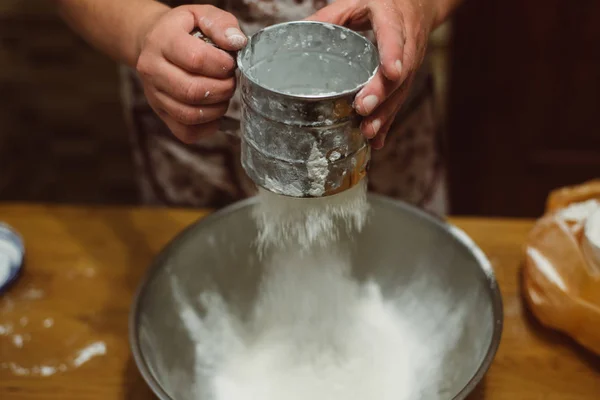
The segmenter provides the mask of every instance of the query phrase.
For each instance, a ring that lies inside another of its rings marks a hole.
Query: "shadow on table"
[[[152,391],[141,375],[132,357],[129,357],[124,373],[125,375],[123,380],[125,385],[122,398],[125,400],[157,400],[158,398]]]
[[[574,355],[590,368],[600,374],[600,357],[588,350],[566,334],[546,327],[539,322],[527,305],[527,302],[523,301],[523,313],[525,322],[531,333],[536,336],[539,340],[546,342],[549,346],[556,347],[567,347],[572,351]],[[521,295],[524,283],[523,265],[519,269],[519,295],[522,300]]]
[[[149,232],[142,231],[140,227],[135,223],[134,219],[123,210],[119,209],[100,209],[99,215],[103,218],[99,221],[94,219],[93,223],[101,223],[102,231],[87,229],[85,224],[81,224],[75,220],[66,218],[61,221],[62,225],[85,250],[91,258],[98,261],[99,266],[107,261],[106,246],[98,245],[108,241],[116,241],[120,245],[120,250],[125,257],[126,276],[124,282],[128,291],[132,293],[138,286],[147,268],[160,249],[153,249],[148,240]],[[169,232],[173,231],[177,232],[181,230],[181,223],[170,219],[167,215],[161,214],[157,224],[165,231]],[[104,236],[107,229],[110,233],[109,237]],[[157,236],[163,232],[155,232]],[[85,218],[85,214],[82,214],[81,218]]]
[[[485,399],[485,385],[486,387],[485,380],[485,376],[482,381],[477,385],[473,391],[466,399],[467,400],[481,400]]]

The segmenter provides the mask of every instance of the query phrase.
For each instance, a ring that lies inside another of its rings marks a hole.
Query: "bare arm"
[[[191,36],[190,32],[197,26],[222,49],[238,50],[245,45],[247,39],[240,30],[237,20],[233,15],[209,5],[185,5],[172,9],[154,0],[55,0],[64,19],[79,34],[108,55],[136,69],[141,80],[148,103],[176,136],[184,142],[192,143],[202,136],[214,133],[218,128],[218,121],[227,111],[229,101],[235,89],[234,69],[236,64],[230,55]]]
[[[148,30],[158,19],[170,10],[168,6],[153,0],[55,0],[61,15],[71,28],[92,44],[116,60],[125,63],[130,66],[135,66],[142,47],[142,42]]]

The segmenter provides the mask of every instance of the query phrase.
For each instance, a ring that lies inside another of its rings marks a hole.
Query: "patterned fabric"
[[[221,207],[254,194],[256,188],[245,174],[240,164],[240,148],[237,138],[222,133],[202,139],[193,145],[185,145],[179,142],[155,114],[146,102],[140,82],[135,72],[123,67],[122,72],[123,94],[140,185],[144,201],[150,204],[203,207]],[[369,175],[369,190],[403,200],[421,207],[435,214],[442,215],[446,214],[446,190],[441,147],[441,130],[434,112],[434,90],[432,76],[426,59],[415,80],[409,98],[396,118],[388,135],[384,149],[373,152]],[[225,0],[211,3],[232,13],[239,19],[242,30],[249,35],[268,25],[293,20],[302,19],[328,3],[324,0]],[[239,119],[239,93],[235,94],[230,105],[227,116]],[[184,2],[166,1],[174,7]]]

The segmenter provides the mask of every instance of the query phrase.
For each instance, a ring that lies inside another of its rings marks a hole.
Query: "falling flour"
[[[351,188],[333,196],[310,198],[295,198],[278,195],[263,189],[259,189],[258,202],[253,211],[254,217],[258,226],[258,235],[257,240],[260,249],[271,247],[279,248],[292,247],[299,250],[309,250],[314,247],[327,246],[337,240],[341,231],[352,232],[360,232],[367,220],[369,208],[366,191],[366,183],[363,181]]]
[[[357,234],[365,223],[368,211],[366,184],[362,183],[336,196],[311,200],[282,197],[264,191],[260,193],[254,215],[258,225],[259,243],[270,248],[258,292],[250,310],[243,313],[230,304],[216,291],[203,292],[194,302],[185,299],[174,276],[171,281],[182,321],[195,345],[195,385],[189,399],[204,400],[440,400],[441,365],[446,354],[457,346],[460,329],[453,327],[464,319],[467,307],[457,312],[442,290],[436,295],[417,301],[429,278],[424,274],[391,300],[386,300],[378,283],[370,280],[359,281],[353,276],[349,245],[340,239],[340,233]],[[198,315],[197,308],[205,311]]]

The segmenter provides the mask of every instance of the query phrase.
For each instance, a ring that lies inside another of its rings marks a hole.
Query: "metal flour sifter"
[[[353,187],[365,177],[370,157],[370,146],[359,129],[361,118],[352,107],[355,95],[377,72],[379,59],[376,47],[365,37],[347,28],[319,22],[298,21],[284,23],[265,28],[250,37],[246,46],[237,53],[242,104],[240,128],[242,145],[241,164],[248,175],[258,186],[277,194],[294,197],[320,197],[332,195]],[[222,131],[238,130],[231,126],[232,120],[223,120]],[[211,45],[215,45],[198,30],[192,33]]]

